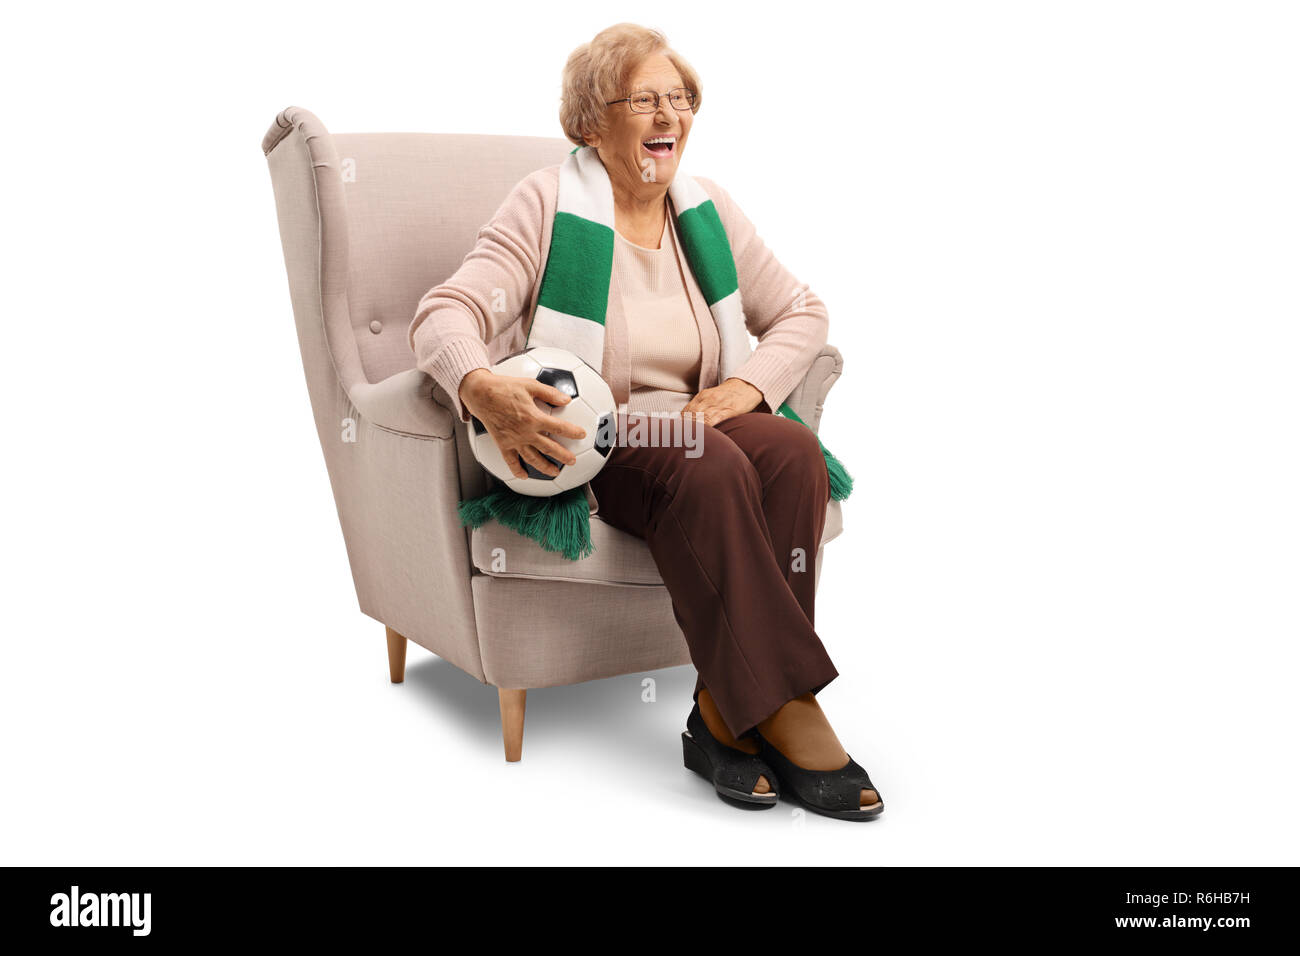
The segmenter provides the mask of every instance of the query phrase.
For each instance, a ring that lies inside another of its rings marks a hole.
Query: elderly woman
[[[622,23],[603,31],[572,54],[565,66],[560,116],[565,135],[604,169],[594,171],[613,197],[613,259],[607,299],[598,302],[604,325],[603,375],[631,414],[694,416],[699,448],[620,443],[589,486],[601,519],[646,541],[662,576],[699,676],[683,742],[686,766],[710,779],[721,797],[748,806],[772,806],[784,790],[813,811],[844,819],[870,819],[883,811],[883,803],[863,768],[847,755],[814,695],[838,674],[814,629],[815,561],[830,494],[827,466],[815,434],[800,422],[773,413],[807,371],[828,336],[825,306],[774,257],[728,193],[707,178],[694,179],[712,201],[730,247],[747,327],[760,340],[755,350],[719,382],[725,343],[681,249],[685,241],[670,191],[703,98],[699,77],[658,31]],[[530,468],[551,476],[576,458],[552,436],[583,437],[582,429],[539,411],[534,399],[559,406],[568,396],[535,380],[494,374],[485,344],[523,320],[561,226],[556,209],[562,166],[531,173],[513,189],[455,275],[423,296],[410,330],[418,365],[459,401],[462,421],[482,421],[516,476]]]

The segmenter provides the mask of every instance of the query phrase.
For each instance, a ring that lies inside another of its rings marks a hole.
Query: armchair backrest
[[[331,133],[307,110],[291,107],[279,113],[263,141],[275,188],[283,242],[305,365],[312,365],[305,336],[316,338],[315,321],[323,324],[324,343],[344,391],[357,381],[377,382],[415,365],[406,334],[420,296],[455,272],[475,243],[477,235],[515,184],[534,170],[561,162],[573,146],[562,138],[420,133]],[[312,315],[298,315],[300,307]]]

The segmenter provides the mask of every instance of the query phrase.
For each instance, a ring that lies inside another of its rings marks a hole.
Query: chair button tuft
[[[369,324],[370,331],[375,334],[379,334],[382,329],[382,323],[377,320],[372,320]]]

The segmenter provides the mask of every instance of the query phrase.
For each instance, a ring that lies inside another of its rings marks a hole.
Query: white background
[[[5,400],[3,660],[0,664],[0,856],[6,864],[546,862],[972,864],[1296,864],[1297,544],[1297,409],[1300,30],[1286,3],[625,4],[621,3],[352,3],[26,6],[7,11],[3,43]],[[555,134],[560,69],[572,48],[621,19],[659,27],[701,73],[706,95],[684,161],[727,187],[780,258],[824,299],[847,367],[824,416],[823,436],[858,478],[842,537],[827,548],[817,623],[842,675],[820,697],[849,752],[871,771],[888,809],[873,825],[732,810],[679,763],[692,671],[659,671],[657,703],[640,701],[640,675],[530,694],[523,762],[503,762],[495,692],[414,646],[404,686],[388,684],[382,627],[359,613],[303,379],[261,136],[284,106],[307,107],[332,130]]]

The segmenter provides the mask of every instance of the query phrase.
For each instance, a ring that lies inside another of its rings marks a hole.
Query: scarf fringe
[[[462,526],[478,527],[492,519],[534,541],[545,550],[560,554],[568,560],[578,560],[590,556],[595,551],[591,540],[589,506],[583,486],[549,497],[539,497],[520,494],[504,485],[500,485],[479,498],[462,500],[457,509]]]
[[[818,440],[825,461],[830,482],[831,497],[835,500],[842,501],[848,498],[853,488],[853,479],[840,461]]]

